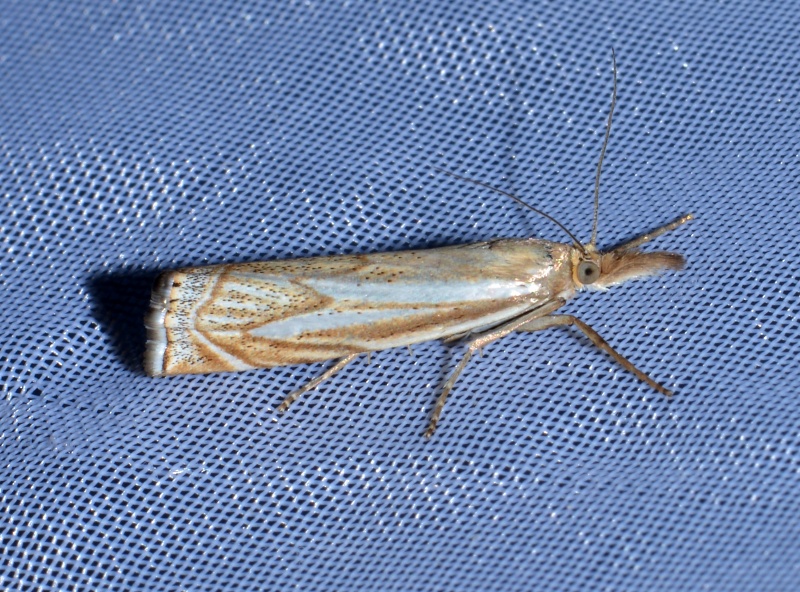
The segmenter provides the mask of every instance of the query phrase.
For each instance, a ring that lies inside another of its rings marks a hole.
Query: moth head
[[[613,90],[604,139],[595,175],[594,198],[594,210],[590,242],[584,244],[560,222],[548,214],[530,205],[513,194],[478,180],[464,177],[442,169],[436,169],[452,176],[493,190],[510,198],[521,205],[535,212],[559,226],[572,240],[571,260],[573,285],[578,289],[605,290],[612,286],[630,280],[649,277],[668,271],[678,271],[684,267],[685,261],[682,255],[671,252],[641,252],[638,247],[672,230],[693,219],[693,214],[687,214],[676,220],[606,252],[600,252],[596,247],[598,225],[600,177],[610,135],[611,125],[617,97],[617,72],[615,55],[612,48]]]
[[[573,249],[573,280],[579,288],[603,291],[615,285],[632,280],[650,277],[669,271],[680,271],[685,266],[685,259],[681,254],[663,251],[655,252],[643,252],[636,248],[620,248],[603,253],[587,248],[585,253],[577,249]]]

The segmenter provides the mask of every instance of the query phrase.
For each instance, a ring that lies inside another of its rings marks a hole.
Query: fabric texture
[[[0,285],[5,314],[0,333],[0,555],[0,588],[15,590],[792,590],[800,583],[800,386],[798,321],[800,13],[799,3],[556,2],[343,2],[5,2],[0,13]],[[159,271],[191,265],[431,247],[513,236],[569,241],[557,227],[495,192],[443,175],[439,166],[516,193],[589,240],[594,176],[610,101],[612,45],[619,66],[619,98],[602,180],[599,243],[610,246],[691,212],[697,219],[646,248],[683,252],[686,270],[578,297],[564,309],[589,324],[635,364],[676,392],[670,401],[640,382],[570,328],[509,336],[474,358],[457,384],[433,439],[422,438],[433,404],[464,346],[432,342],[361,358],[280,416],[274,410],[287,393],[325,370],[325,364],[153,379],[143,374],[144,323],[152,281]]]

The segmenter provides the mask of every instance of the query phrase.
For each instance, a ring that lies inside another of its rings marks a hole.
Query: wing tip
[[[164,376],[165,355],[168,344],[167,330],[164,323],[169,306],[169,298],[174,280],[174,272],[164,272],[155,280],[152,291],[149,311],[145,317],[145,325],[147,333],[147,340],[144,358],[144,369],[147,375],[154,377]]]

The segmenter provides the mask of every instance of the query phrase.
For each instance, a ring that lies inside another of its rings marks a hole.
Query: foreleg
[[[574,326],[584,333],[594,345],[608,354],[619,364],[638,378],[665,396],[671,396],[672,392],[652,379],[646,374],[637,368],[628,360],[613,348],[593,329],[582,321],[571,315],[550,315],[531,320],[519,327],[518,330],[532,332],[547,329],[558,326]]]

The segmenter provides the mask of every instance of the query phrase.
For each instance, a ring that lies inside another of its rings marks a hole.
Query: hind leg
[[[322,374],[305,385],[289,394],[283,402],[277,407],[277,411],[281,413],[285,412],[291,404],[299,398],[304,393],[315,388],[324,381],[336,374],[360,354],[351,354],[351,355],[341,358],[330,368]]]
[[[565,301],[561,299],[557,299],[507,322],[485,333],[478,335],[469,342],[467,351],[446,382],[433,410],[428,427],[424,434],[426,438],[430,438],[435,431],[448,396],[458,378],[475,352],[480,350],[487,345],[515,331],[542,316],[550,313],[564,305]]]

